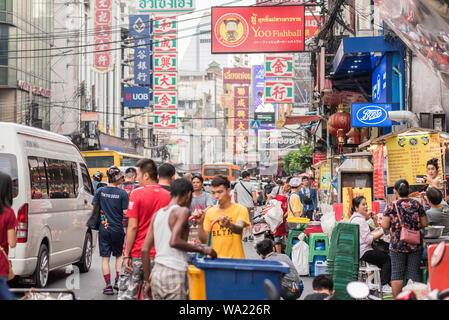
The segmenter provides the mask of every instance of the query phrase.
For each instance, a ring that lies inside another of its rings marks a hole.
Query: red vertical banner
[[[112,35],[111,31],[112,21],[112,4],[111,0],[96,0],[94,10],[94,27],[95,29],[94,42],[96,45],[96,50],[94,53],[94,68],[98,71],[105,72],[109,70],[112,65],[112,58],[111,51],[105,51],[111,49]]]
[[[378,146],[372,151],[373,155],[373,165],[374,169],[373,173],[374,191],[374,199],[385,199],[384,182],[384,155],[382,146]]]

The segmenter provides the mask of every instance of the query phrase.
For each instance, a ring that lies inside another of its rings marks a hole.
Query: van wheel
[[[48,250],[47,245],[43,244],[40,247],[38,256],[36,269],[33,275],[33,278],[37,288],[43,288],[47,285],[49,274],[49,254]]]
[[[87,232],[86,235],[83,249],[83,253],[80,260],[76,265],[77,265],[81,273],[85,273],[88,272],[91,266],[92,260],[93,251],[92,236],[90,232]]]

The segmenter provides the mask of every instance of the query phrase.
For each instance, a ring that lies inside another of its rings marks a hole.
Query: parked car
[[[17,124],[0,122],[2,133],[0,137],[0,171],[8,174],[12,177],[14,186],[13,208],[19,222],[17,233],[18,242],[16,247],[9,250],[9,255],[14,273],[21,279],[31,279],[35,287],[45,287],[47,284],[49,272],[68,265],[77,264],[81,273],[89,271],[92,260],[92,255],[98,234],[87,228],[86,224],[92,209],[93,188],[88,169],[84,160],[78,149],[67,137],[43,130]]]

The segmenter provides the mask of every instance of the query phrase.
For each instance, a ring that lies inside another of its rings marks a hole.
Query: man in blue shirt
[[[104,294],[111,295],[114,293],[111,283],[110,270],[110,260],[111,254],[116,257],[116,275],[114,289],[118,292],[118,286],[119,272],[122,262],[122,256],[125,234],[122,222],[128,206],[129,197],[126,191],[117,187],[122,184],[124,180],[124,175],[116,165],[107,169],[108,182],[107,186],[98,188],[93,199],[92,204],[99,202],[101,210],[101,222],[99,230],[99,243],[100,255],[102,258],[102,270],[106,285],[103,291]]]
[[[317,208],[318,204],[317,198],[317,194],[315,189],[310,187],[309,184],[309,179],[307,176],[303,176],[302,181],[302,186],[298,193],[301,199],[301,202],[303,206],[303,213],[304,211],[303,217],[310,218],[308,219],[313,220],[313,218],[316,213]]]

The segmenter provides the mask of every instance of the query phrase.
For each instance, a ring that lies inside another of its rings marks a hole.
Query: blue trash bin
[[[280,288],[280,275],[289,273],[289,268],[286,264],[276,261],[244,259],[226,259],[220,258],[213,260],[209,258],[200,258],[192,261],[193,265],[205,272],[206,300],[263,300],[267,298],[264,289],[264,280],[268,279],[278,288]]]

